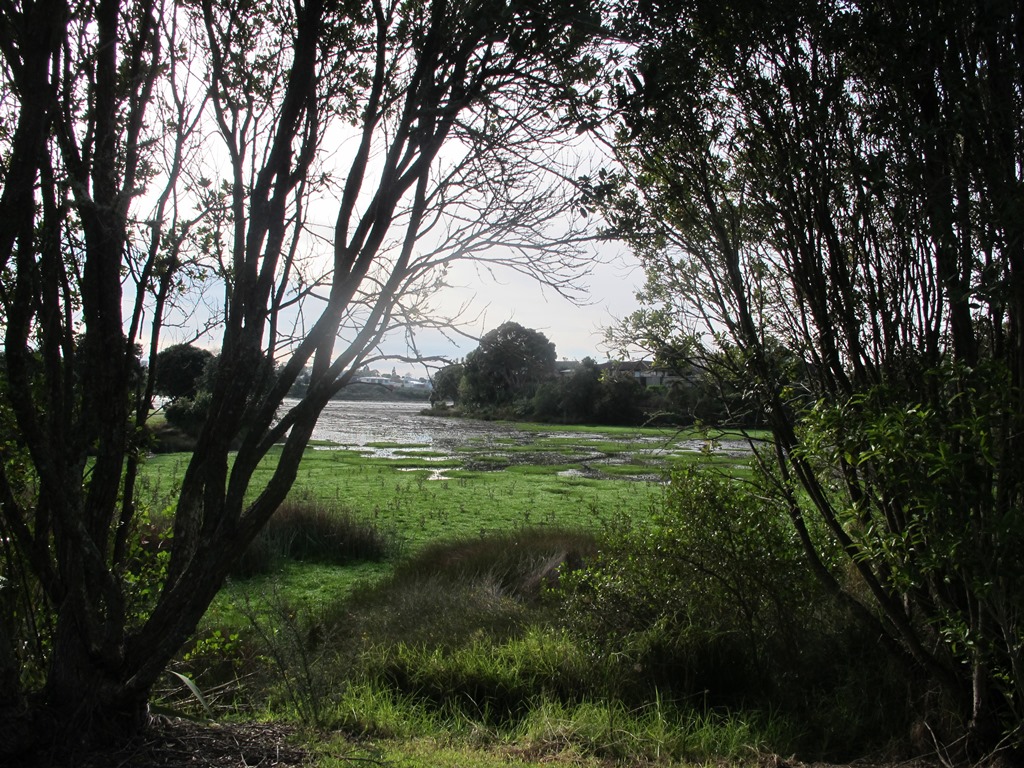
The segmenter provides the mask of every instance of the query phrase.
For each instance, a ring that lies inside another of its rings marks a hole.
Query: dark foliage
[[[356,519],[349,511],[321,504],[288,501],[278,509],[243,554],[234,570],[236,576],[245,577],[272,572],[284,559],[342,565],[364,561],[381,561],[397,552],[396,539],[371,524]]]
[[[640,702],[655,694],[714,707],[758,709],[792,718],[806,725],[802,745],[809,753],[842,759],[863,755],[870,744],[879,747],[894,739],[905,739],[915,714],[906,693],[909,679],[895,667],[874,639],[845,611],[835,605],[803,564],[801,548],[791,531],[785,513],[757,486],[723,475],[715,468],[690,465],[675,470],[660,506],[638,520],[626,515],[611,523],[600,537],[596,554],[579,569],[566,571],[561,583],[567,626],[592,648],[596,658],[612,660],[609,671],[617,696]],[[836,721],[844,722],[844,733],[834,733]],[[858,711],[856,718],[847,718],[846,710]]]
[[[911,676],[921,670],[942,695],[929,696],[923,715],[939,741],[965,760],[1022,740],[1024,575],[1017,556],[1024,539],[1024,240],[1018,208],[1024,163],[1022,7],[1014,2],[780,2],[767,5],[739,2],[622,7],[620,32],[636,44],[628,73],[617,67],[609,82],[618,110],[618,155],[625,172],[594,178],[593,195],[645,263],[648,279],[625,336],[702,368],[741,395],[739,402],[748,413],[762,414],[776,441],[760,460],[778,467],[770,491],[798,539],[808,568],[839,603],[854,612]],[[830,532],[825,540],[811,535],[817,525]]]
[[[554,345],[540,332],[526,328],[514,322],[507,322],[482,336],[478,347],[466,356],[459,396],[468,403],[489,406],[505,406],[517,400],[531,397],[539,385],[553,377],[556,357]]]
[[[177,344],[166,348],[157,355],[153,364],[155,368],[155,379],[154,392],[174,399],[183,398],[194,398],[207,367],[214,357],[209,351],[186,344]]]

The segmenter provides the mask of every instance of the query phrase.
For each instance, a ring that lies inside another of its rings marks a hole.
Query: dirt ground
[[[12,764],[0,761],[7,768],[310,768],[314,763],[314,756],[294,743],[295,728],[286,725],[271,723],[201,724],[186,720],[161,718],[154,720],[146,731],[127,744],[116,749],[73,753],[42,750],[36,753],[30,761]],[[899,762],[862,762],[842,766],[818,763],[802,763],[777,756],[763,755],[751,764],[756,768],[950,768],[949,764],[923,759]],[[997,761],[990,768],[1017,768],[1016,764]],[[374,760],[366,760],[366,764],[375,764]]]
[[[118,749],[72,754],[41,749],[23,768],[254,768],[301,768],[311,764],[310,755],[288,741],[295,729],[277,724],[261,723],[206,725],[177,719],[155,721],[145,732]]]

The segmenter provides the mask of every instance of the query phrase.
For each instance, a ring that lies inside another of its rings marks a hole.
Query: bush
[[[643,408],[647,393],[638,381],[631,376],[605,376],[591,358],[585,358],[580,367],[569,376],[550,380],[541,385],[531,400],[523,416],[537,421],[563,423],[597,423],[615,425],[641,424],[644,420]]]
[[[617,376],[602,378],[597,401],[594,407],[594,417],[600,424],[627,425],[643,423],[642,403],[644,392],[643,386],[632,376]]]
[[[608,529],[598,558],[588,567],[568,577],[569,603],[575,626],[598,645],[628,637],[632,662],[681,687],[686,696],[708,690],[716,695],[728,694],[736,684],[751,685],[776,639],[788,646],[796,639],[789,636],[799,623],[797,613],[815,587],[800,565],[800,549],[789,536],[783,516],[745,486],[708,468],[688,466],[674,470],[660,510],[653,510],[647,523],[622,518]]]
[[[190,436],[197,436],[206,420],[211,396],[209,392],[202,391],[193,397],[180,397],[167,405],[165,409],[165,415],[167,423]]]
[[[700,700],[710,706],[743,707],[791,714],[808,724],[807,748],[839,752],[887,740],[907,715],[900,675],[894,673],[887,655],[824,592],[803,561],[802,551],[782,507],[757,484],[724,476],[713,468],[696,464],[674,470],[660,507],[643,520],[621,517],[604,531],[596,558],[562,578],[566,623],[601,659],[614,658],[618,668],[610,670],[618,694],[627,700],[642,700],[656,691],[673,698]],[[841,743],[834,738],[836,712],[843,712],[845,731]]]

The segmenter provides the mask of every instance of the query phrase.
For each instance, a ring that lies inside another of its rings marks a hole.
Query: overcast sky
[[[479,337],[509,320],[543,333],[555,344],[557,358],[578,360],[589,355],[600,363],[614,354],[604,342],[606,329],[637,308],[635,293],[643,282],[642,271],[627,247],[620,243],[598,243],[591,272],[582,280],[588,291],[575,303],[532,279],[508,269],[477,269],[471,261],[455,263],[446,277],[451,286],[439,299],[443,312],[465,307],[463,335],[420,332],[416,335],[419,355],[458,361],[475,348]],[[217,281],[207,281],[205,300],[191,306],[185,301],[185,314],[171,317],[161,337],[162,346],[184,342],[193,343],[217,352],[220,341],[220,327],[216,325],[197,337],[198,329],[222,312],[223,293]],[[320,240],[311,244],[311,253],[322,252],[326,263],[332,258],[328,245],[333,235],[338,203],[329,191],[307,202],[307,227],[318,232]],[[583,137],[576,137],[559,149],[564,155],[564,173],[578,176],[604,164],[601,153]],[[399,360],[370,362],[372,368],[421,376],[440,367],[435,361],[428,368]],[[397,334],[381,344],[380,353],[407,358],[411,353],[402,334]],[[337,163],[344,169],[344,150],[350,143],[340,139],[334,143]],[[222,178],[226,172],[216,162],[218,155],[213,152],[211,177]]]
[[[599,261],[585,281],[589,289],[589,298],[581,304],[575,304],[533,280],[509,271],[492,275],[474,270],[467,264],[460,265],[450,281],[463,287],[449,289],[445,300],[453,306],[470,301],[469,315],[479,318],[465,329],[479,336],[509,320],[543,333],[555,344],[558,358],[579,360],[588,355],[599,362],[608,359],[609,351],[604,342],[604,329],[637,308],[635,294],[643,279],[642,272],[627,248],[620,244],[600,245]],[[452,359],[461,359],[478,345],[474,339],[446,339],[439,334],[423,334],[419,339],[422,355],[439,355]],[[396,338],[383,348],[387,353],[405,354],[404,342]],[[423,367],[397,363],[393,366],[401,372],[410,371],[422,376]],[[374,366],[380,369],[387,368],[387,364],[381,363]]]

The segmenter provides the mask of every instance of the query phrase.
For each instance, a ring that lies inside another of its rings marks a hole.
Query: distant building
[[[582,361],[564,359],[556,361],[555,366],[557,375],[561,377],[566,377],[570,376],[578,370],[582,365]]]
[[[394,387],[398,385],[390,376],[370,375],[361,375],[353,378],[353,383],[374,384],[390,387]]]
[[[400,376],[396,374],[388,375],[382,375],[375,371],[357,374],[353,379],[353,383],[380,385],[392,389],[407,389],[427,391],[432,390],[432,384],[428,379],[415,377],[411,375]]]
[[[644,387],[655,386],[663,386],[675,381],[681,381],[682,377],[667,368],[657,367],[647,361],[612,361],[599,364],[599,369],[613,375],[632,376]]]
[[[399,386],[402,388],[429,391],[433,388],[432,382],[428,379],[420,377],[421,378],[414,377],[410,375],[406,375],[401,378]]]

